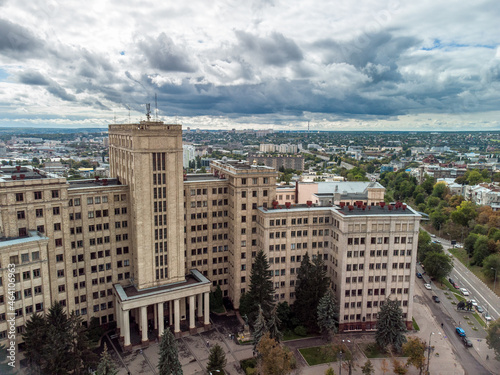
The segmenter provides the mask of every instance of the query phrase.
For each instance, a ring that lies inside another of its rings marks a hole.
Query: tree
[[[333,369],[334,368],[329,367],[328,368],[325,372],[325,375],[335,375],[335,373]]]
[[[13,362],[8,358],[7,346],[3,345],[0,345],[0,374],[5,375],[14,375],[14,367],[10,365],[9,366],[9,362]]]
[[[474,233],[470,233],[466,238],[464,242],[464,248],[470,256],[474,253],[474,245],[479,235]]]
[[[397,300],[392,300],[388,297],[384,303],[380,308],[377,321],[376,342],[380,348],[386,348],[392,346],[399,353],[403,344],[406,340],[405,333],[407,330],[403,318],[402,310]]]
[[[256,321],[255,321],[254,325],[253,342],[254,349],[255,351],[263,335],[267,332],[268,332],[267,325],[264,315],[263,311],[260,305],[259,304],[258,309],[259,309]]]
[[[70,323],[65,311],[59,302],[55,302],[51,306],[45,319],[46,329],[47,334],[46,339],[43,345],[43,362],[42,373],[57,375],[67,374],[72,367],[71,365],[72,359],[70,351],[71,349]]]
[[[411,365],[418,369],[421,375],[425,365],[425,357],[426,343],[421,339],[417,337],[410,337],[407,342],[402,346],[404,355],[408,357],[407,362],[408,365]]]
[[[387,361],[388,360],[384,359],[382,360],[381,369],[384,375],[385,374],[389,371],[389,370],[388,366]]]
[[[292,311],[289,305],[286,301],[277,304],[277,316],[281,323],[280,328],[282,330],[288,328],[292,328],[293,326],[293,320]]]
[[[270,333],[270,337],[274,339],[278,342],[280,342],[282,338],[282,333],[280,332],[280,328],[281,322],[278,315],[277,311],[277,307],[276,304],[271,313],[269,320],[267,324],[268,332]]]
[[[260,373],[268,375],[285,375],[291,372],[293,365],[293,355],[289,350],[285,350],[282,346],[269,336],[267,332],[262,338],[257,346],[257,350],[259,354],[259,367]]]
[[[46,331],[47,327],[43,316],[35,312],[26,323],[24,332],[22,336],[25,344],[25,357],[28,362],[27,368],[30,375],[39,375],[41,372],[44,356],[44,352],[43,351],[47,333]]]
[[[433,252],[429,252],[426,256],[423,262],[426,271],[430,276],[440,280],[448,275],[454,267],[452,259],[447,255],[443,253]]]
[[[269,272],[270,267],[266,256],[262,250],[257,253],[251,272],[250,283],[248,295],[248,300],[251,301],[250,310],[247,314],[252,322],[252,316],[255,316],[258,311],[260,305],[263,310],[265,315],[268,316],[272,309],[274,304],[274,289],[272,279]]]
[[[223,371],[223,370],[227,363],[225,353],[222,347],[217,343],[210,349],[209,358],[207,366],[207,370],[209,373],[213,371],[218,370]]]
[[[487,257],[483,260],[483,267],[482,271],[485,276],[491,280],[494,280],[495,276],[495,270],[497,270],[497,275],[500,270],[500,254],[496,253],[497,254],[492,254]]]
[[[405,375],[408,371],[408,369],[404,366],[403,362],[400,361],[394,358],[392,361],[393,363],[393,369],[395,374],[400,375]]]
[[[91,342],[89,339],[89,331],[82,325],[83,319],[72,312],[70,315],[68,320],[69,326],[70,344],[69,353],[71,357],[70,366],[74,375],[79,375],[87,372],[88,367],[95,367],[98,362],[98,357],[93,351]]]
[[[474,244],[474,250],[472,260],[472,262],[476,265],[482,266],[483,264],[483,260],[492,253],[488,237],[480,234]],[[493,245],[493,249],[494,251],[494,247]]]
[[[371,361],[369,360],[367,360],[363,366],[361,368],[362,374],[365,375],[370,375],[374,373],[375,371],[375,370]]]
[[[115,375],[119,372],[116,369],[115,364],[111,356],[108,351],[107,345],[108,344],[104,343],[104,348],[102,353],[101,354],[98,366],[95,375]]]
[[[159,375],[183,375],[182,367],[179,360],[178,355],[178,350],[176,342],[174,336],[168,327],[162,334],[160,343],[159,348],[159,355],[160,355],[158,367]]]
[[[316,311],[320,300],[326,292],[330,281],[326,274],[322,257],[318,252],[311,263],[307,251],[302,260],[301,265],[297,272],[297,285],[295,290],[296,296],[296,300],[293,306],[296,314],[301,323],[311,329],[317,329],[317,321],[314,319],[310,319],[310,315],[311,311]]]
[[[500,360],[500,318],[495,321],[490,323],[487,329],[487,332],[486,341],[489,348],[494,350],[497,360]]]
[[[470,220],[474,219],[477,215],[476,207],[474,203],[466,201],[463,201],[456,209],[456,210],[451,213],[451,220],[456,223],[465,227],[469,226],[468,225]]]
[[[443,182],[439,182],[434,185],[432,195],[441,199],[445,199],[443,198],[450,193],[448,186]]]
[[[329,338],[335,334],[337,330],[338,320],[338,307],[335,296],[332,290],[329,288],[325,294],[320,300],[317,308],[318,324],[320,332],[324,332],[327,338]]]

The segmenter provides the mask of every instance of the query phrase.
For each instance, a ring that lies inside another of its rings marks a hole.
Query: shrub
[[[306,328],[305,327],[300,325],[301,326],[297,326],[294,330],[294,332],[296,335],[305,337],[307,334]]]

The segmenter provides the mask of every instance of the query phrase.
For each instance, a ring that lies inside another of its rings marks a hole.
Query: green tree
[[[447,183],[441,182],[439,182],[434,185],[432,195],[441,199],[445,199],[443,198],[450,193],[449,189],[446,184]]]
[[[260,305],[258,307],[258,314],[256,320],[254,324],[253,341],[254,351],[257,347],[260,341],[264,334],[268,332],[268,329],[266,321],[264,315],[264,313]]]
[[[451,213],[451,220],[457,224],[467,227],[469,224],[469,222],[477,216],[476,206],[472,202],[464,201],[456,209],[456,210]]]
[[[361,368],[362,374],[365,375],[370,375],[374,373],[375,371],[375,370],[371,361],[369,360],[367,360],[363,366]]]
[[[207,367],[207,372],[212,372],[218,370],[222,372],[227,363],[225,353],[222,347],[217,343],[210,350],[208,362]]]
[[[249,291],[247,298],[251,301],[250,310],[247,314],[252,321],[258,310],[260,305],[263,310],[265,315],[268,317],[274,305],[274,289],[272,279],[269,270],[270,267],[266,256],[261,249],[256,255],[251,272]]]
[[[277,306],[276,304],[271,312],[269,320],[267,324],[268,330],[269,334],[270,332],[270,337],[274,339],[279,343],[282,339],[282,333],[280,332],[280,328],[281,322],[278,315],[277,310]]]
[[[15,374],[13,366],[9,365],[9,362],[13,362],[8,358],[7,346],[3,345],[0,344],[0,374],[5,375],[13,375]]]
[[[432,225],[436,230],[440,230],[449,217],[440,210],[436,210],[429,215],[431,220]]]
[[[168,327],[163,333],[161,337],[159,348],[159,356],[160,356],[158,365],[159,375],[183,375],[182,367],[179,360],[178,355],[178,349],[175,340],[174,336]]]
[[[217,287],[215,291],[210,293],[210,299],[209,297],[210,306],[210,310],[213,311],[218,311],[222,309],[223,309],[223,294],[221,289],[219,285],[217,285]]]
[[[406,343],[402,345],[403,350],[403,354],[408,357],[407,362],[408,365],[411,365],[418,369],[420,374],[421,375],[424,369],[425,365],[425,357],[426,343],[421,339],[417,337],[410,337]]]
[[[62,306],[59,302],[55,302],[49,309],[46,319],[46,331],[47,333],[43,348],[43,362],[42,373],[57,375],[64,375],[68,373],[72,367],[71,346],[71,341],[70,330],[71,324]]]
[[[325,333],[327,338],[331,338],[335,334],[337,330],[338,320],[338,307],[335,296],[330,287],[328,289],[324,296],[320,299],[317,310],[318,321],[318,325],[321,332]]]
[[[293,327],[293,323],[292,320],[293,320],[292,311],[289,305],[286,301],[277,304],[277,314],[278,318],[281,322],[280,329],[291,328]]]
[[[69,368],[70,367],[72,374],[79,375],[87,373],[88,367],[95,367],[98,362],[98,356],[93,351],[91,342],[89,339],[88,330],[83,325],[83,319],[72,312],[68,318],[70,345],[69,352],[71,359]]]
[[[483,260],[487,257],[492,253],[491,250],[488,237],[483,235],[479,235],[475,243],[474,244],[474,250],[472,260],[472,262],[476,265],[482,266],[483,264]]]
[[[108,351],[107,345],[108,344],[104,343],[104,348],[102,353],[101,354],[100,358],[95,375],[116,375],[118,372],[116,368],[116,366],[111,356]]]
[[[334,372],[333,368],[329,367],[328,368],[325,372],[325,375],[335,375],[335,370]]]
[[[295,313],[302,324],[312,329],[318,329],[316,319],[310,319],[310,315],[311,311],[317,311],[317,307],[322,296],[325,294],[329,284],[329,278],[327,277],[322,256],[318,253],[311,262],[307,251],[302,260],[300,268],[297,271],[297,285],[295,290],[296,300],[293,306]]]
[[[490,323],[487,329],[486,330],[487,332],[486,341],[489,348],[494,350],[497,360],[500,360],[500,318],[495,321]]]
[[[490,280],[494,280],[495,276],[498,276],[498,271],[500,271],[500,254],[496,253],[497,254],[492,254],[486,257],[483,261],[483,267],[482,271],[485,276]],[[497,270],[497,272],[494,271]]]
[[[474,253],[474,245],[479,236],[479,234],[474,233],[470,233],[466,238],[464,242],[464,248],[470,256]]]
[[[430,276],[440,280],[445,277],[450,273],[453,268],[453,262],[451,258],[447,255],[441,252],[429,252],[426,256],[423,262],[426,271]]]
[[[35,312],[26,323],[24,332],[22,336],[25,346],[25,357],[27,360],[27,369],[30,375],[40,375],[42,368],[44,356],[44,345],[46,341],[47,332],[47,328],[45,320],[43,316]]]
[[[377,321],[376,342],[380,348],[385,348],[392,346],[396,352],[400,352],[403,344],[406,342],[405,332],[407,331],[403,317],[403,313],[398,301],[387,298],[384,304],[380,308]]]

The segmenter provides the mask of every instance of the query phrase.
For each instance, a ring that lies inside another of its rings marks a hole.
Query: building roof
[[[381,184],[377,182],[347,181],[333,181],[331,182],[318,182],[318,194],[332,194],[336,192],[341,193],[360,193],[364,192],[368,188],[385,189]]]
[[[101,178],[103,179],[92,179],[72,180],[68,181],[69,185],[68,189],[86,188],[93,187],[119,186],[121,184],[119,180],[115,178],[111,179]]]

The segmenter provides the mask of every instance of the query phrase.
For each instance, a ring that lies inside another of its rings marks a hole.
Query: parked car
[[[456,283],[452,283],[453,287],[456,289],[460,289],[459,285],[455,282]]]
[[[432,288],[430,284],[426,283],[425,285],[424,283],[424,287],[428,290],[431,290]]]
[[[416,275],[418,279],[419,277],[421,279],[422,278],[422,274],[418,272]]]
[[[434,296],[436,295],[432,296],[433,301],[436,303],[440,303],[440,298],[439,300],[438,296]]]
[[[492,318],[489,314],[488,312],[484,312],[483,315],[484,319],[487,321],[491,321],[492,319]]]
[[[431,237],[434,238],[437,236],[435,234],[431,234]]]
[[[465,332],[462,328],[458,327],[456,327],[456,331],[459,336],[464,337],[466,336]]]
[[[463,337],[462,338],[463,342],[466,347],[472,347],[473,345],[471,340],[465,336]]]
[[[469,291],[465,288],[460,288],[460,293],[461,291],[462,295],[467,296],[469,296]]]
[[[451,278],[448,279],[449,283],[450,281],[450,284],[454,285],[452,284],[455,284],[454,280]]]
[[[484,313],[484,310],[482,306],[476,305],[478,306],[475,306],[476,311],[481,314]]]

